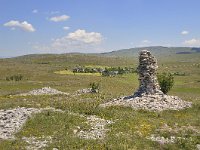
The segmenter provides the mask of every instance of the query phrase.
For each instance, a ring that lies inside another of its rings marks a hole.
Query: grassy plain
[[[192,126],[200,130],[200,54],[192,54],[171,56],[171,57],[158,58],[159,68],[158,72],[178,72],[185,73],[185,76],[175,76],[175,85],[169,93],[169,95],[176,95],[180,97],[184,100],[193,102],[193,107],[188,109],[176,111],[151,112],[143,110],[134,110],[130,108],[119,107],[99,108],[98,105],[110,100],[110,99],[132,94],[138,88],[137,74],[129,74],[121,76],[111,77],[106,77],[85,75],[58,73],[54,73],[67,68],[72,68],[77,65],[94,66],[109,66],[122,67],[126,66],[137,67],[137,57],[111,57],[84,55],[73,54],[75,55],[59,55],[27,56],[9,59],[0,59],[0,109],[5,109],[19,107],[32,107],[37,108],[52,107],[65,110],[65,113],[51,112],[44,112],[29,119],[20,132],[16,134],[16,140],[0,140],[0,149],[4,150],[20,149],[24,149],[26,144],[22,139],[23,136],[29,137],[34,136],[38,137],[45,136],[53,136],[52,143],[46,149],[58,148],[59,150],[66,149],[120,149],[139,149],[143,150],[168,149],[196,149],[196,144],[200,143],[200,136],[189,130],[184,132],[178,132],[176,133],[155,131],[166,124],[172,128],[176,126],[180,127],[184,126]],[[73,133],[73,129],[78,125],[83,129],[89,128],[84,122],[85,120],[78,116],[71,115],[66,111],[88,115],[96,115],[102,118],[112,120],[116,122],[108,126],[110,130],[107,134],[106,138],[102,140],[87,140],[76,137]],[[41,88],[45,86],[49,86],[64,92],[73,93],[77,90],[87,88],[91,82],[96,82],[100,83],[100,93],[94,94],[86,94],[78,96],[57,95],[51,96],[13,96],[17,94],[27,92],[34,89]],[[149,140],[144,137],[157,133],[165,137],[178,136],[185,138],[184,140],[179,140],[173,144],[160,144]],[[23,80],[18,82],[5,80],[7,76],[11,76],[16,74],[20,74],[24,76]]]

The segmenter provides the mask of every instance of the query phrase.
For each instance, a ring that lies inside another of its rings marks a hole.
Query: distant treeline
[[[77,67],[73,68],[73,72],[74,74],[77,73],[99,73],[103,76],[110,76],[121,75],[131,73],[136,73],[136,69],[131,67],[107,67],[103,68],[99,67],[91,67],[79,66],[75,66]]]

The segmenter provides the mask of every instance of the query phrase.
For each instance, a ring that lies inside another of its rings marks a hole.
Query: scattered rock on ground
[[[81,89],[76,91],[73,95],[76,95],[74,96],[79,95],[88,93],[92,93],[92,89],[91,88],[87,88],[85,89]]]
[[[114,123],[112,121],[99,118],[99,117],[92,115],[93,116],[88,116],[87,119],[87,123],[92,127],[88,130],[81,130],[78,126],[76,130],[74,130],[75,135],[76,133],[78,137],[85,139],[101,139],[105,138],[106,134],[106,133],[109,129],[106,128],[106,125]]]
[[[21,129],[23,125],[26,121],[33,113],[38,113],[42,111],[40,109],[32,108],[26,108],[22,107],[21,109],[20,107],[18,108],[6,110],[0,110],[0,139],[14,139],[14,134]]]
[[[49,107],[50,108],[40,108],[42,109],[33,108],[17,107],[19,108],[4,110],[0,110],[0,140],[11,139],[15,139],[14,134],[18,132],[23,126],[29,117],[31,117],[33,114],[40,113],[45,110],[49,110],[53,111],[64,112],[64,111],[57,109]],[[106,133],[109,129],[106,128],[106,126],[113,123],[112,121],[108,120],[102,119],[94,115],[88,116],[83,115],[77,113],[69,112],[69,114],[78,116],[82,117],[86,117],[87,121],[86,123],[90,125],[92,127],[88,130],[83,130],[79,127],[73,131],[79,137],[85,139],[102,139],[105,137]],[[47,137],[48,138],[40,137],[42,138],[31,137],[29,138],[27,137],[22,138],[30,145],[26,148],[29,149],[34,149],[38,148],[39,149],[43,147],[48,143],[51,142],[51,138]]]
[[[152,141],[155,141],[161,144],[175,143],[178,140],[185,140],[188,138],[186,138],[188,134],[188,132],[190,133],[192,132],[194,136],[199,136],[200,132],[196,127],[192,126],[177,126],[177,124],[174,125],[176,126],[171,127],[166,124],[165,124],[159,128],[155,130],[157,132],[154,134],[149,135],[151,136],[145,137],[148,139]],[[179,133],[182,137],[176,136],[170,136],[169,138],[165,138],[165,137],[159,135],[160,131],[162,133],[168,133],[170,135],[175,135]]]
[[[176,139],[176,137],[174,136],[170,136],[170,138],[166,138],[158,135],[157,136],[153,134],[149,137],[146,138],[152,141],[155,141],[161,144],[175,143]]]
[[[28,147],[27,145],[26,148],[28,150],[38,150],[44,148],[48,146],[48,144],[52,142],[52,137],[50,136],[46,137],[25,137],[21,138],[27,143],[28,143]]]
[[[69,93],[59,91],[56,89],[54,89],[50,87],[44,87],[40,89],[37,89],[30,91],[27,93],[18,94],[21,96],[36,95],[57,95],[58,94],[69,95]]]
[[[3,139],[14,139],[14,134],[20,130],[28,118],[32,116],[31,115],[38,113],[39,113],[45,110],[49,110],[63,112],[63,111],[58,109],[52,108],[40,108],[42,109],[33,108],[17,107],[19,108],[4,110],[0,110],[0,140]]]

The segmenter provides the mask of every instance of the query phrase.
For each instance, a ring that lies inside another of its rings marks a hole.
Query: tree
[[[169,92],[169,90],[173,87],[174,83],[174,78],[172,74],[170,73],[165,73],[165,72],[161,74],[158,74],[158,81],[161,88],[161,91],[165,94]]]
[[[94,83],[90,83],[91,92],[94,93],[98,93],[99,91],[99,87],[100,87],[99,83],[98,83],[92,82]]]

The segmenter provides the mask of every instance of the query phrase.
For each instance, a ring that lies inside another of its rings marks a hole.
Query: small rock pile
[[[148,140],[149,138],[149,140],[157,142],[161,144],[175,143],[176,140],[181,138],[182,137],[176,138],[175,136],[171,136],[168,138],[167,138],[157,135],[152,134],[151,136],[147,137]]]
[[[152,111],[159,111],[171,109],[172,110],[178,110],[190,107],[192,106],[192,103],[181,100],[179,97],[175,96],[169,96],[164,94],[160,89],[160,87],[157,80],[156,73],[157,68],[158,68],[156,59],[152,56],[150,52],[146,50],[142,50],[140,53],[139,60],[139,65],[137,69],[138,70],[139,78],[139,87],[138,89],[133,95],[116,99],[104,104],[99,105],[103,107],[117,105],[127,106],[131,107],[135,109],[144,109]]]
[[[57,90],[50,87],[44,87],[40,89],[37,89],[30,91],[27,93],[20,94],[20,96],[37,95],[53,95],[60,94],[69,95],[69,93],[62,92]]]
[[[78,126],[78,130],[74,130],[74,133],[77,133],[77,136],[84,139],[101,139],[105,138],[106,133],[109,129],[106,128],[106,125],[114,123],[112,121],[99,118],[99,117],[92,115],[87,117],[87,122],[91,127],[91,129],[87,130],[81,130],[79,129],[80,127],[79,128]],[[78,131],[79,130],[81,131]]]
[[[114,100],[104,104],[99,105],[103,107],[112,106],[119,106],[119,105],[128,107],[132,107],[132,108],[137,110],[138,109],[143,109],[151,111],[161,111],[170,109],[173,110],[178,110],[186,108],[191,107],[191,103],[189,102],[184,101],[180,99],[180,98],[176,96],[160,95],[161,96],[155,95],[144,95],[146,96],[138,97],[137,97],[126,99],[126,97],[125,97],[121,99],[114,99]]]
[[[26,121],[33,113],[38,113],[42,111],[40,109],[32,108],[26,108],[22,107],[21,109],[20,107],[18,108],[6,110],[0,110],[0,139],[14,139],[14,134],[21,129],[23,125]]]
[[[50,136],[46,137],[38,137],[40,138],[36,137],[25,137],[21,138],[27,143],[28,143],[28,147],[27,145],[26,148],[28,150],[38,150],[44,148],[48,146],[48,144],[52,142],[52,137]]]

